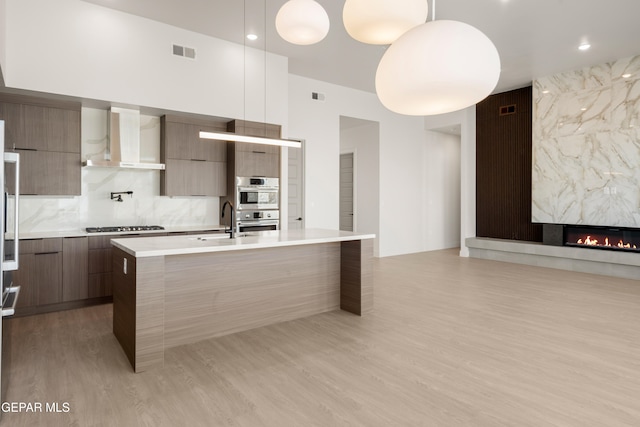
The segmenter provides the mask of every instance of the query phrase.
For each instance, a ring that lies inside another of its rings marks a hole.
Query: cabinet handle
[[[252,153],[259,154],[266,154],[266,151],[254,151],[256,150],[252,151]]]
[[[14,149],[17,151],[38,151],[37,149],[29,148],[23,148],[15,147]]]
[[[189,159],[192,161],[204,162],[207,160],[205,159]]]
[[[33,238],[29,239],[24,239],[24,241],[41,241],[45,239],[42,238]]]
[[[57,254],[60,252],[58,251],[53,251],[49,252],[42,252],[36,253],[33,255],[42,255]]]

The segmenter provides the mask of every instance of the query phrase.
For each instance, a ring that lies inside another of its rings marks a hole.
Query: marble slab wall
[[[539,223],[575,224],[609,226],[640,227],[640,55],[608,63],[540,78],[533,82],[533,156],[532,179],[532,221]]]
[[[219,197],[167,197],[159,195],[160,181],[160,170],[97,168],[83,167],[82,173],[81,197],[22,196],[20,203],[20,225],[22,233],[34,232],[75,230],[89,226],[142,225],[181,226],[215,225],[219,223]],[[107,146],[107,110],[82,108],[82,160],[93,159],[102,159]],[[160,162],[160,117],[141,115],[141,134],[140,149],[141,161],[156,163]],[[123,202],[110,201],[110,192],[133,191],[133,196],[123,195]]]

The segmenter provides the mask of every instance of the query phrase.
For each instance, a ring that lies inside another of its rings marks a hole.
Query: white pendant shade
[[[387,49],[378,66],[375,82],[377,95],[384,106],[392,111],[407,115],[432,115],[446,113],[462,109],[477,103],[486,97],[494,90],[500,75],[500,58],[497,50],[489,38],[476,28],[462,22],[445,20],[437,20],[428,22],[412,29],[403,35]]]
[[[346,0],[343,10],[343,21],[345,28],[351,37],[363,43],[384,45],[392,43],[408,30],[426,22],[428,11],[428,0]]]
[[[276,18],[276,28],[279,35],[285,40],[291,43],[299,45],[308,45],[316,43],[324,39],[329,30],[330,24],[328,15],[322,6],[313,0],[290,0],[280,8]]]

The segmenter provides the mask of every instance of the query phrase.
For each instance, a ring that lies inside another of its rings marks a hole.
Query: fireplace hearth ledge
[[[540,243],[476,237],[472,237],[465,240],[466,245],[469,249],[469,257],[515,263],[580,272],[637,280],[640,276],[640,254],[627,252],[599,250],[590,248],[561,246],[550,246]]]

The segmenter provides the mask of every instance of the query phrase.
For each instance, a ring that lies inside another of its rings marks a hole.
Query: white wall
[[[265,113],[265,93],[264,52],[248,48],[235,44],[78,0],[2,0],[7,2],[7,52],[5,79],[8,87],[112,102],[116,104],[139,106],[224,117],[271,122],[286,125],[287,117],[288,58],[269,53],[267,60],[267,104]],[[194,60],[172,55],[173,43],[196,48],[198,57]],[[246,101],[244,96],[246,82]]]
[[[427,250],[446,248],[455,248],[460,246],[461,220],[461,179],[460,172],[461,150],[461,137],[439,132],[427,132],[426,139],[426,148],[424,152],[424,187],[431,190],[425,193],[424,203],[425,222],[424,239]],[[430,183],[442,183],[438,186],[430,186]]]
[[[354,219],[355,223],[354,232],[380,234],[380,209],[379,136],[379,122],[363,121],[362,125],[340,130],[340,153],[354,153],[354,202],[355,212]],[[376,238],[374,246],[374,256],[379,256],[379,238]]]
[[[432,221],[434,227],[442,226],[429,217],[424,208],[426,195],[449,183],[423,181],[425,152],[427,148],[424,118],[398,115],[385,109],[374,94],[351,89],[290,74],[289,81],[289,135],[306,139],[306,218],[308,227],[339,228],[339,169],[340,135],[339,123],[340,115],[380,122],[380,257],[428,250],[424,238],[427,222]],[[324,102],[311,100],[311,92],[321,92],[327,96]]]
[[[460,182],[460,252],[460,256],[469,257],[469,251],[465,243],[466,237],[475,237],[476,233],[476,115],[475,105],[466,109],[447,114],[425,117],[424,122],[425,129],[435,129],[457,125],[461,126]]]

